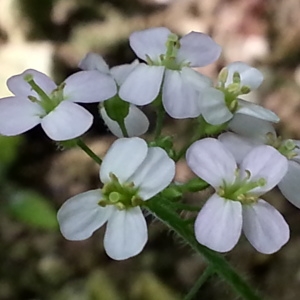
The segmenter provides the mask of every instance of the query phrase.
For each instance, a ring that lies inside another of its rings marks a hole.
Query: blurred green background
[[[181,36],[193,30],[208,33],[224,48],[219,62],[199,70],[207,75],[215,77],[220,68],[233,61],[241,60],[262,69],[266,80],[259,90],[249,95],[248,100],[262,104],[276,112],[282,120],[277,129],[285,137],[300,139],[300,0],[114,0],[110,1],[84,0],[0,0],[0,98],[9,95],[6,85],[6,79],[31,67],[50,75],[59,82],[77,70],[77,64],[89,50],[104,56],[110,66],[131,62],[135,57],[128,44],[128,37],[133,31],[156,26],[165,26]],[[60,235],[56,220],[56,211],[66,199],[76,194],[99,186],[97,165],[77,149],[62,151],[44,135],[40,128],[36,128],[20,137],[0,137],[0,300],[7,300],[118,300],[122,299],[143,300],[162,300],[181,299],[205,269],[205,262],[191,251],[185,244],[149,215],[149,241],[145,249],[139,256],[120,262],[110,260],[105,254],[103,247],[103,229],[96,232],[92,238],[82,242],[68,242]],[[287,202],[276,191],[268,194],[268,200],[282,212],[291,227],[291,240],[280,252],[268,256],[257,253],[244,238],[232,252],[225,256],[267,299],[294,300],[300,299],[300,212]],[[212,277],[194,298],[203,300],[238,299],[228,285],[216,277]],[[85,140],[95,152],[102,156],[113,139],[97,116],[94,126]],[[190,126],[189,122],[168,120],[165,131],[178,136],[186,136]],[[184,180],[191,175],[182,162],[178,167],[178,180]],[[199,201],[209,194],[191,196],[187,201]],[[88,109],[96,115],[97,105],[87,105]],[[153,112],[146,110],[150,117]]]

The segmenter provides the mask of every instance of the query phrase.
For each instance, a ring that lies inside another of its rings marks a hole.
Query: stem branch
[[[102,161],[102,159],[93,152],[81,139],[78,139],[77,144],[84,152],[94,160],[97,164],[101,165]]]

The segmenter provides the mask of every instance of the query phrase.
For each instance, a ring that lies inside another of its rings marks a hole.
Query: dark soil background
[[[220,68],[233,61],[241,60],[259,68],[265,74],[265,82],[259,90],[250,94],[248,100],[259,103],[276,112],[282,120],[277,129],[285,137],[300,139],[300,0],[111,0],[0,0],[0,97],[9,96],[6,86],[6,79],[29,68],[36,69],[52,76],[59,82],[77,70],[77,64],[88,51],[94,51],[104,56],[110,66],[131,62],[135,57],[128,44],[128,37],[133,31],[156,26],[165,26],[181,36],[193,30],[208,33],[223,47],[222,57],[218,62],[200,70],[206,74],[215,77]],[[206,266],[204,260],[195,254],[180,240],[157,221],[149,216],[149,240],[144,251],[136,257],[119,263],[109,259],[103,249],[103,229],[96,232],[92,238],[82,242],[68,242],[60,235],[55,218],[56,211],[64,201],[73,195],[99,186],[97,166],[83,153],[76,149],[62,151],[52,142],[47,139],[40,128],[36,128],[18,138],[0,138],[0,300],[171,300],[181,299],[201,274]],[[276,191],[268,194],[268,200],[281,211],[290,225],[291,231],[291,241],[278,253],[268,256],[257,253],[244,238],[226,257],[266,299],[279,300],[300,300],[300,212],[287,202]],[[95,115],[95,123],[85,140],[99,155],[103,155],[114,138],[107,131],[97,114],[97,105],[86,105]],[[239,299],[227,284],[216,277],[211,277],[194,299],[209,300]],[[191,125],[187,122],[168,120],[165,130],[178,136],[186,136]],[[178,178],[184,180],[190,175],[183,163],[178,166]],[[209,194],[191,196],[188,201],[199,201]],[[153,112],[146,110],[150,117]]]

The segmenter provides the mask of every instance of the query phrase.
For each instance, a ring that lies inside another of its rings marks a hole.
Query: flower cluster
[[[8,79],[7,86],[14,96],[0,99],[0,134],[9,136],[21,134],[40,124],[49,138],[58,142],[75,140],[75,144],[87,150],[80,138],[93,124],[93,115],[77,103],[99,103],[99,113],[110,131],[118,138],[110,147],[103,159],[98,157],[90,150],[86,152],[100,164],[99,176],[102,187],[72,197],[66,201],[58,211],[58,220],[62,234],[67,240],[83,240],[89,238],[95,231],[107,222],[103,246],[110,257],[117,260],[127,259],[141,252],[147,241],[148,233],[144,210],[152,211],[148,203],[155,201],[168,201],[166,207],[176,213],[178,209],[178,198],[184,199],[184,191],[195,191],[194,183],[199,184],[196,190],[202,190],[208,185],[214,188],[214,192],[198,212],[193,228],[197,242],[215,251],[227,252],[237,244],[242,231],[257,251],[268,254],[278,251],[289,240],[289,227],[281,214],[261,197],[277,185],[285,197],[300,209],[300,141],[285,139],[277,136],[272,124],[280,121],[275,113],[259,105],[246,101],[242,97],[261,85],[264,77],[260,71],[242,62],[231,63],[220,71],[216,82],[193,69],[216,62],[221,53],[221,47],[205,34],[193,31],[181,38],[166,28],[159,27],[132,33],[129,40],[132,49],[140,60],[136,60],[131,63],[110,68],[101,56],[95,53],[88,53],[78,65],[81,70],[67,78],[63,83],[57,85],[47,76],[35,70],[27,70]],[[192,119],[196,125],[193,139],[179,151],[173,145],[174,137],[163,135],[161,130],[165,113],[175,119]],[[175,174],[175,163],[185,156],[188,167],[200,178],[180,185],[173,182]],[[150,105],[157,115],[154,137],[147,142],[139,137],[149,130],[149,119],[140,107]]]

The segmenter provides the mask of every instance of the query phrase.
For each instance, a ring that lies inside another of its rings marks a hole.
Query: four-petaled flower
[[[207,201],[199,213],[195,222],[195,234],[198,242],[216,251],[226,252],[232,249],[238,241],[242,230],[252,245],[261,253],[269,254],[277,251],[289,240],[289,227],[280,213],[272,206],[259,197],[273,188],[280,181],[287,171],[287,161],[280,153],[270,146],[261,146],[257,147],[247,154],[238,167],[233,155],[217,139],[207,138],[194,143],[187,151],[187,163],[194,173],[211,185],[216,191]]]
[[[0,99],[0,134],[10,136],[18,135],[27,131],[40,124],[47,135],[52,139],[56,141],[62,141],[75,138],[86,132],[91,127],[93,120],[93,116],[86,110],[74,102],[89,103],[103,101],[115,95],[116,93],[116,84],[112,78],[96,71],[82,71],[74,74],[67,78],[62,84],[58,86],[46,75],[38,71],[29,69],[8,79],[7,86],[14,96]]]
[[[163,149],[156,147],[149,148],[144,140],[137,138],[120,138],[110,148],[103,160],[100,170],[100,178],[104,185],[102,189],[92,190],[73,197],[66,201],[60,209],[58,213],[58,219],[61,231],[65,238],[72,240],[83,240],[88,238],[100,227],[107,221],[107,225],[104,240],[104,246],[107,253],[111,258],[118,260],[127,259],[140,253],[144,247],[148,237],[147,230],[147,225],[140,206],[143,202],[151,198],[168,186],[173,179],[175,172],[175,162],[171,160]]]
[[[129,38],[131,47],[138,57],[147,63],[140,63],[128,76],[121,85],[119,93],[121,98],[131,103],[138,105],[145,105],[150,103],[156,99],[161,91],[162,95],[162,103],[167,113],[174,118],[191,118],[198,117],[201,113],[201,109],[199,103],[201,100],[201,87],[205,87],[211,84],[211,80],[205,76],[190,68],[205,66],[217,60],[221,52],[221,47],[217,44],[208,36],[202,33],[192,32],[184,36],[180,39],[168,29],[162,27],[160,28],[153,28],[135,32]]]
[[[271,123],[253,118],[249,116],[240,116],[231,123],[230,127],[235,133],[228,132],[220,135],[219,139],[234,156],[239,164],[245,155],[254,148],[260,145],[269,145],[273,147],[286,158],[288,165],[288,171],[278,184],[278,188],[287,200],[300,209],[300,140],[284,139],[277,135]]]
[[[212,87],[208,87],[202,90],[203,97],[203,101],[200,101],[203,118],[210,124],[216,125],[224,123],[234,118],[240,114],[252,116],[256,118],[266,120],[272,122],[278,122],[279,120],[278,116],[273,112],[261,106],[248,101],[242,100],[239,96],[247,94],[252,90],[257,89],[261,84],[263,80],[263,76],[261,72],[255,68],[249,66],[242,62],[235,62],[222,69],[219,75],[219,80],[216,88]]]

